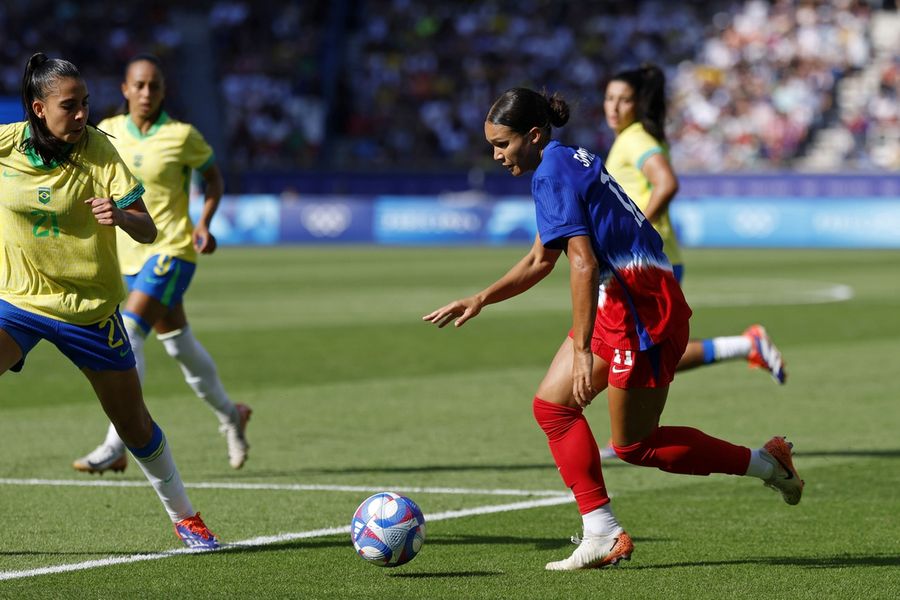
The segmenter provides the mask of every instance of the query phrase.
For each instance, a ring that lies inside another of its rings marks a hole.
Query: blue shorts
[[[75,325],[34,314],[18,308],[0,299],[0,328],[10,335],[19,346],[23,356],[22,360],[11,368],[14,372],[22,369],[25,357],[42,338],[52,343],[78,367],[98,371],[112,370],[125,371],[135,367],[135,359],[118,310],[108,317],[95,324],[84,326]]]
[[[129,291],[140,291],[157,300],[165,306],[170,308],[181,303],[196,269],[196,264],[166,255],[160,254],[149,257],[138,274],[124,276]]]

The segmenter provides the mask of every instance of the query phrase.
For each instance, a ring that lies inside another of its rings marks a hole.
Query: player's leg
[[[739,336],[722,336],[710,338],[690,340],[684,353],[676,367],[679,372],[703,366],[741,359],[746,360],[750,367],[764,370],[770,374],[776,383],[785,384],[787,374],[781,353],[761,325],[751,325]]]
[[[42,338],[47,331],[52,326],[47,319],[38,318],[0,299],[0,375],[9,370],[16,372],[23,368],[25,357]]]
[[[245,437],[245,430],[252,411],[247,405],[233,403],[227,394],[219,377],[215,363],[201,343],[195,338],[186,317],[182,302],[171,308],[163,317],[156,321],[154,328],[167,353],[178,362],[186,381],[198,397],[207,403],[216,415],[220,423],[220,430],[226,437],[230,465],[236,469],[241,468],[246,460],[249,446]]]
[[[170,448],[162,431],[152,419],[143,401],[139,378],[135,368],[124,371],[110,370],[97,371],[83,368],[105,412],[158,495],[174,525],[178,536],[189,547],[216,548],[219,544],[199,518],[188,498]]]
[[[575,551],[566,559],[549,563],[545,567],[550,570],[569,570],[601,567],[630,557],[633,546],[612,512],[602,473],[599,450],[588,423],[573,397],[572,367],[574,354],[571,339],[567,338],[561,345],[537,391],[533,403],[534,417],[547,436],[550,450],[564,482],[573,492],[583,521],[583,534]],[[606,387],[609,364],[600,357],[594,355],[593,386],[598,392]]]
[[[13,337],[2,328],[0,328],[0,376],[22,360],[22,352],[20,347]]]
[[[144,343],[150,327],[168,311],[166,307],[144,292],[132,289],[127,298],[121,316],[121,321],[130,343],[139,380],[143,381],[145,368]],[[102,474],[107,471],[122,472],[128,467],[126,444],[120,437],[115,425],[111,422],[108,426],[104,441],[88,454],[75,460],[72,465],[78,471]],[[134,278],[127,278],[130,288]]]
[[[655,467],[668,472],[683,474],[704,475],[715,473],[757,476],[771,486],[781,490],[787,503],[795,504],[799,501],[803,485],[791,463],[790,449],[782,438],[774,438],[761,449],[756,451],[710,436],[695,428],[659,425],[660,417],[665,406],[668,390],[678,359],[683,353],[685,342],[678,338],[687,338],[687,328],[680,334],[635,357],[635,371],[640,367],[653,373],[652,377],[642,376],[644,387],[624,388],[612,383],[609,389],[609,411],[613,445],[619,458],[632,464]]]
[[[762,326],[757,324],[749,326],[740,336],[722,336],[710,338],[690,340],[677,366],[677,371],[684,371],[707,365],[738,359],[745,359],[751,367],[764,369],[770,373],[776,383],[784,384],[786,380],[786,373],[781,353],[771,340]],[[672,269],[677,281],[681,284],[685,273],[684,264],[675,264]]]

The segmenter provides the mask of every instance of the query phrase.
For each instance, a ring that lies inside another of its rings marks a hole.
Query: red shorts
[[[672,382],[677,365],[684,353],[689,337],[689,325],[686,321],[684,326],[675,331],[671,336],[645,351],[614,348],[605,344],[603,340],[595,336],[591,340],[591,351],[609,364],[608,385],[622,389],[663,387]]]

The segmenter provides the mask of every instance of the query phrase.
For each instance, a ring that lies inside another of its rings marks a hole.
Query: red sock
[[[573,491],[581,515],[593,511],[609,502],[601,470],[599,450],[588,423],[579,408],[571,408],[542,400],[536,396],[533,402],[534,417],[547,436],[551,452],[564,482]]]
[[[712,473],[723,473],[737,475],[744,475],[748,468],[751,452],[749,448],[738,446],[710,436],[696,429],[688,427],[661,426],[646,438],[638,443],[622,447],[614,446],[616,453],[622,460],[636,465],[656,467],[664,471],[681,474],[708,475]]]

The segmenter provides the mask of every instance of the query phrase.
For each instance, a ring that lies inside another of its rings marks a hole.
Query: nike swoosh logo
[[[20,173],[12,172],[10,172],[4,169],[2,173],[3,177],[11,178],[12,177],[17,177],[21,175]]]
[[[617,366],[613,366],[611,370],[612,370],[612,372],[617,374],[626,372],[630,370],[630,367],[620,368],[615,367]]]
[[[119,356],[122,357],[128,356],[126,355],[131,352],[131,349],[129,348],[125,350],[119,352]]]

